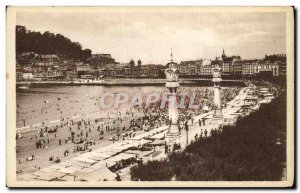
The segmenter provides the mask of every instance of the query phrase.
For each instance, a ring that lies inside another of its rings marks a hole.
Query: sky
[[[170,53],[172,48],[174,61],[178,62],[186,60],[207,59],[213,59],[217,56],[221,55],[224,47],[226,55],[238,55],[245,59],[263,58],[265,55],[274,54],[286,54],[286,18],[285,13],[279,12],[204,12],[198,9],[190,9],[186,8],[178,9],[155,8],[131,9],[120,8],[114,8],[106,9],[78,11],[63,10],[51,11],[23,11],[17,13],[16,24],[26,26],[26,28],[32,31],[59,33],[69,38],[73,41],[79,42],[83,47],[91,49],[93,53],[109,53],[120,63],[128,62],[132,59],[136,60],[141,59],[144,64],[166,64],[170,59]]]

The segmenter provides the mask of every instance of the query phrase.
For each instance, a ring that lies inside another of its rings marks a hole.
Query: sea
[[[16,94],[16,101],[17,105],[16,114],[17,121],[16,126],[19,128],[40,124],[44,122],[47,123],[54,121],[61,120],[62,118],[81,117],[86,117],[91,114],[99,113],[99,114],[108,112],[104,109],[101,109],[99,99],[106,93],[116,94],[121,93],[126,93],[129,97],[129,104],[131,98],[137,93],[141,93],[145,94],[154,92],[159,93],[168,92],[167,88],[163,86],[102,86],[80,85],[75,86],[49,85],[47,86],[39,86],[31,87],[28,89],[17,89]],[[194,90],[200,90],[204,92],[209,89],[212,93],[213,87],[180,86],[177,92],[196,89]],[[117,113],[121,109],[112,109],[110,110]],[[109,97],[106,103],[110,104]]]

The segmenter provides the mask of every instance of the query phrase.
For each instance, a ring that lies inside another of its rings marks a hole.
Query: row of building
[[[164,67],[160,65],[155,65],[151,64],[147,65],[141,65],[141,61],[139,59],[138,66],[133,66],[129,64],[108,64],[104,66],[97,68],[94,67],[89,64],[83,64],[85,63],[78,64],[73,67],[70,68],[63,71],[67,79],[72,79],[81,78],[86,79],[109,78],[160,78],[163,71],[162,70]]]
[[[117,78],[165,78],[164,70],[166,69],[167,65],[155,64],[149,64],[143,65],[141,60],[139,59],[136,64],[133,60],[127,63],[121,64],[115,61],[110,54],[95,54],[89,59],[82,61],[78,61],[67,59],[62,59],[56,55],[41,55],[33,53],[23,53],[18,55],[17,56],[17,66],[16,70],[17,80],[29,80],[33,79],[42,80],[50,80],[54,79],[59,80],[90,79]],[[204,59],[189,61],[182,61],[178,64],[179,72],[181,78],[198,78],[212,76],[212,69],[217,65],[222,68],[222,72],[223,76],[234,77],[273,76],[286,76],[286,55],[275,55],[265,56],[265,58],[260,60],[242,60],[240,56],[226,56],[224,49],[221,57],[217,57],[213,60]]]
[[[258,60],[259,59],[251,60],[242,60],[240,56],[229,56],[231,57],[226,56],[224,49],[221,58],[216,57],[216,59],[211,61],[209,60],[183,61],[179,65],[179,72],[181,76],[191,77],[204,76],[210,76],[215,65],[219,65],[222,69],[222,76],[234,76],[238,77],[257,76],[286,76],[286,55],[282,54],[266,56],[266,55],[264,59]]]

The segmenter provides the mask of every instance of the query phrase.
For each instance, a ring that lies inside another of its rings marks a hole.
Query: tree
[[[92,55],[92,51],[89,49],[84,49],[82,52],[82,57],[83,59],[87,59],[91,57]]]
[[[89,49],[82,50],[81,44],[77,42],[73,42],[68,38],[60,34],[55,34],[47,31],[42,34],[38,32],[27,30],[25,26],[21,26],[17,25],[16,28],[16,53],[27,52],[34,52],[40,54],[54,54],[63,56],[69,58],[78,59],[92,56],[91,55],[92,51]]]

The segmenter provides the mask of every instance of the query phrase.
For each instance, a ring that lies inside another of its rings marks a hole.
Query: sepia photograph
[[[6,183],[8,187],[171,187],[292,187],[294,183],[294,7],[288,7],[58,7],[28,7],[8,6],[6,10],[6,57],[7,114],[6,139]]]

